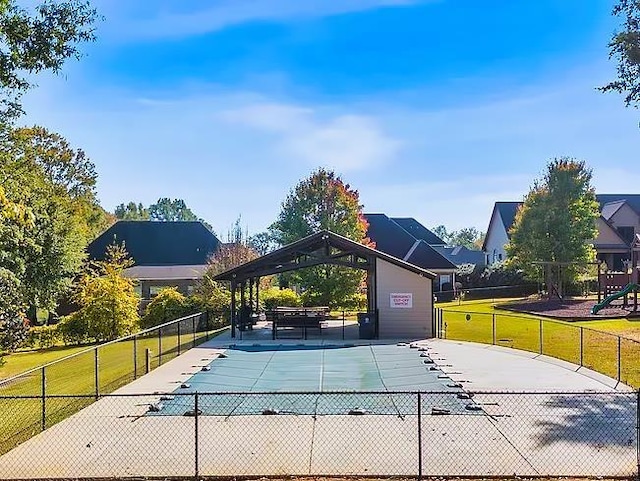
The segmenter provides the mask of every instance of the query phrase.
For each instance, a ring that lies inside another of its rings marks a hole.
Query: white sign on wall
[[[390,308],[405,308],[412,309],[412,293],[390,293]]]

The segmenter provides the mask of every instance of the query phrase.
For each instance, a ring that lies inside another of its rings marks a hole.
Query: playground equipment
[[[620,298],[624,298],[624,306],[628,306],[627,297],[632,291],[634,294],[634,311],[637,311],[638,307],[638,290],[640,290],[640,285],[633,283],[628,283],[623,289],[608,296],[601,302],[593,306],[590,314],[595,315],[601,310],[607,306],[613,301]]]

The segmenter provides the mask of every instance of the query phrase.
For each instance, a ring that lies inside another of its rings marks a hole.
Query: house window
[[[498,260],[501,261],[502,261],[503,257],[502,253],[499,253],[498,256]]]
[[[617,227],[617,231],[620,236],[625,242],[625,243],[629,245],[633,242],[634,236],[634,227],[632,226],[619,226],[621,227]]]

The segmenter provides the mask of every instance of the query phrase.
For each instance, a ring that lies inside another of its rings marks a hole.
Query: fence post
[[[543,321],[541,318],[539,321],[539,353],[542,354],[543,352]]]
[[[145,355],[145,372],[147,375],[150,371],[150,349],[148,348],[146,348]]]
[[[207,342],[209,339],[209,311],[207,310],[204,311],[205,319],[205,338]]]
[[[193,336],[192,343],[192,347],[196,347],[196,318],[194,315],[192,318],[192,332]]]
[[[180,356],[181,352],[181,322],[180,320],[177,324],[177,355]]]
[[[43,432],[46,428],[46,368],[44,365],[41,369],[41,429]]]
[[[95,399],[97,400],[99,397],[99,351],[97,346],[94,350],[94,371],[95,377]]]
[[[621,380],[621,337],[617,335],[617,381],[620,382]]]
[[[496,345],[497,340],[496,327],[496,315],[494,312],[492,315],[492,344],[495,345]]]
[[[199,476],[199,414],[199,398],[197,390],[194,394],[194,406],[195,428],[195,448],[194,453],[195,457],[195,461],[194,465],[195,469],[195,480],[197,481]]]
[[[637,396],[636,403],[636,421],[637,425],[636,430],[636,438],[637,460],[637,479],[640,480],[640,388],[635,395]]]
[[[580,358],[580,363],[579,363],[582,368],[583,364],[583,338],[584,328],[582,327],[579,328],[580,332],[580,348],[579,352]]]
[[[133,342],[133,351],[134,371],[134,380],[137,379],[137,371],[138,367],[137,362],[137,335],[134,335]]]
[[[417,408],[418,424],[417,428],[418,430],[418,481],[421,481],[422,477],[422,463],[423,465],[422,456],[422,417],[421,394],[419,391],[417,394],[418,400]]]
[[[343,309],[342,314],[342,340],[346,339],[345,338],[345,312]]]
[[[159,367],[162,363],[162,353],[163,355],[162,346],[162,328],[159,328],[158,333],[158,365]]]

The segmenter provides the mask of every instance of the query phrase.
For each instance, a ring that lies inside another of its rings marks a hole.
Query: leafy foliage
[[[302,299],[293,289],[280,289],[276,287],[272,287],[260,292],[260,299],[261,303],[266,310],[274,309],[276,307],[290,306],[293,307],[302,305]]]
[[[97,19],[97,13],[86,1],[70,0],[60,2],[46,1],[36,7],[35,12],[31,13],[19,6],[16,0],[2,0],[0,4],[0,84],[2,111],[0,118],[5,120],[9,117],[14,117],[22,111],[19,102],[20,95],[30,87],[29,76],[44,71],[59,72],[67,58],[80,58],[81,54],[78,44],[94,40],[94,24]]]
[[[0,351],[13,351],[22,345],[26,340],[28,333],[28,325],[25,324],[25,319],[23,311],[24,306],[20,302],[20,282],[14,274],[6,269],[0,267]]]
[[[540,269],[536,262],[544,262],[583,263],[595,259],[595,252],[591,242],[597,236],[596,220],[600,213],[594,190],[590,184],[592,174],[584,162],[562,157],[548,163],[544,177],[536,182],[526,197],[523,205],[517,212],[514,224],[510,232],[511,238],[506,248],[509,257],[507,263],[524,271],[529,278],[536,279],[540,274]],[[576,267],[569,266],[563,269],[565,280],[572,280],[577,274]]]
[[[122,204],[118,205],[115,209],[114,214],[118,220],[150,220],[149,210],[140,203],[136,204],[135,202],[130,202],[127,204]]]
[[[453,231],[449,232],[444,225],[439,225],[431,230],[448,245],[453,246],[463,246],[469,249],[478,249],[481,247],[485,234],[479,231],[474,227],[463,228],[457,231]]]
[[[81,334],[96,341],[103,341],[117,338],[130,333],[136,330],[139,322],[138,309],[139,298],[135,291],[135,282],[122,274],[124,270],[133,264],[124,247],[113,244],[107,247],[106,260],[94,262],[88,272],[84,274],[78,284],[75,300],[81,308],[62,321],[61,326],[64,336],[73,333],[81,339]]]
[[[157,202],[149,207],[149,214],[150,220],[167,222],[176,221],[195,221],[199,219],[187,206],[184,200],[180,199],[173,200],[168,198],[160,198]]]
[[[609,57],[614,58],[617,64],[617,79],[599,88],[603,92],[614,91],[625,95],[624,101],[627,106],[633,105],[637,107],[640,100],[640,3],[636,0],[618,0],[613,9],[613,15],[623,18],[622,30],[614,33],[609,44]]]
[[[161,290],[158,294],[149,304],[146,309],[145,314],[141,321],[141,327],[145,329],[159,325],[169,321],[174,320],[195,312],[193,307],[188,298],[178,291],[176,287],[169,287]]]
[[[307,178],[301,181],[289,194],[283,203],[278,219],[269,229],[272,238],[280,245],[285,245],[325,229],[344,236],[362,244],[374,246],[366,236],[368,224],[362,213],[358,192],[354,190],[332,171],[318,169]],[[350,297],[357,293],[364,279],[364,273],[359,270],[333,265],[325,265],[302,269],[290,274],[291,282],[299,284],[305,292],[308,302],[318,305],[341,306]]]
[[[0,182],[7,201],[13,205],[14,216],[0,218],[0,265],[12,271],[21,282],[21,294],[26,305],[53,308],[62,293],[69,288],[72,280],[79,270],[85,257],[85,245],[110,223],[110,219],[98,204],[95,195],[95,173],[93,165],[80,150],[73,150],[63,138],[40,127],[27,129],[16,129],[5,132],[0,138]]]

